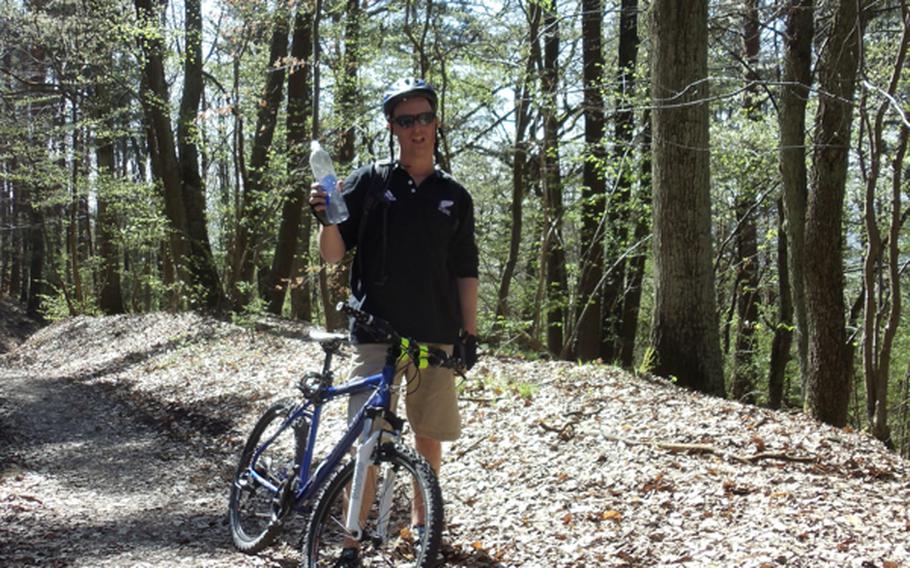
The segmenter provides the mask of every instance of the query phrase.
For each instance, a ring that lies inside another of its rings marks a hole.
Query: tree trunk
[[[515,93],[516,117],[514,152],[512,156],[512,193],[510,207],[510,243],[508,255],[498,289],[496,315],[494,330],[498,330],[503,322],[510,316],[510,310],[508,301],[513,277],[519,256],[523,224],[523,203],[527,181],[528,149],[527,132],[531,117],[531,100],[529,90],[532,83],[532,76],[539,51],[539,30],[542,12],[539,3],[530,3],[528,15],[528,55],[521,83]]]
[[[114,111],[111,94],[106,82],[100,81],[96,85],[95,94],[101,108],[99,114],[103,115],[104,132],[99,133],[96,137],[96,158],[98,170],[96,195],[97,203],[97,220],[96,231],[101,265],[99,275],[99,294],[98,301],[100,309],[107,314],[118,314],[124,312],[120,275],[120,252],[116,242],[116,233],[117,217],[111,212],[108,199],[110,188],[116,176],[115,172],[114,125],[110,117]]]
[[[641,220],[645,213],[633,206],[632,191],[635,179],[634,170],[635,156],[633,140],[634,132],[634,107],[635,75],[639,41],[637,24],[638,0],[622,0],[618,48],[618,69],[616,89],[616,108],[614,124],[615,148],[613,154],[613,163],[616,169],[615,191],[607,206],[607,252],[605,282],[603,293],[601,355],[605,361],[615,361],[622,358],[624,329],[628,331],[637,327],[637,304],[635,311],[636,322],[626,322],[626,302],[636,299],[625,296],[629,292],[626,277],[631,277],[628,252],[630,246],[637,246],[628,239],[635,230],[631,227],[634,219]],[[635,221],[636,228],[642,224]]]
[[[652,7],[652,87],[654,262],[655,298],[651,336],[657,359],[655,373],[676,378],[679,385],[721,396],[725,393],[717,321],[711,233],[707,67],[707,0],[680,3],[673,0],[656,0]]]
[[[234,309],[239,310],[249,303],[251,296],[257,289],[254,274],[262,244],[267,211],[265,204],[267,190],[266,171],[269,165],[269,155],[275,128],[278,110],[283,93],[284,67],[279,63],[287,56],[289,25],[286,3],[279,1],[275,9],[266,78],[255,129],[244,191],[242,197],[232,260],[231,298]]]
[[[559,75],[559,23],[555,2],[544,6],[543,65],[541,76],[541,89],[543,94],[544,138],[542,168],[545,233],[542,250],[546,267],[546,282],[547,347],[552,354],[562,357],[564,344],[564,327],[566,322],[567,282],[563,233],[563,221],[564,209],[559,157],[559,122],[558,115]]]
[[[891,212],[888,245],[888,280],[891,302],[877,360],[875,396],[876,400],[871,427],[873,435],[891,448],[893,444],[890,427],[888,423],[888,389],[890,377],[891,355],[895,338],[902,314],[902,307],[899,259],[900,252],[898,244],[902,226],[901,211],[901,200],[903,164],[908,142],[908,128],[903,124],[900,133],[900,138],[892,163],[892,183]],[[905,38],[908,33],[905,26]]]
[[[751,404],[755,404],[755,387],[757,380],[757,371],[754,360],[756,345],[756,326],[759,316],[758,294],[759,282],[759,258],[755,207],[756,193],[755,188],[750,179],[741,179],[735,208],[737,220],[736,246],[737,280],[740,286],[737,305],[737,325],[734,352],[733,377],[731,382],[733,399]],[[758,84],[759,78],[757,71],[759,60],[760,41],[758,9],[758,0],[744,0],[743,36],[744,58],[746,65],[744,71],[745,92],[743,110],[748,120],[757,121],[761,119],[759,104],[760,88]]]
[[[313,294],[316,289],[313,285],[313,276],[309,269],[310,265],[309,233],[312,218],[306,218],[302,230],[307,232],[306,238],[298,240],[298,251],[292,266],[290,291],[291,303],[291,315],[294,319],[313,322]]]
[[[887,244],[883,243],[878,223],[879,215],[876,196],[882,161],[885,150],[883,133],[886,113],[889,109],[901,77],[910,31],[904,18],[904,30],[887,90],[888,99],[879,106],[872,124],[869,120],[865,93],[860,103],[861,143],[863,130],[868,130],[869,152],[869,168],[862,168],[865,175],[864,223],[867,235],[867,249],[863,264],[864,308],[862,353],[866,388],[867,416],[873,435],[886,444],[891,444],[890,429],[887,422],[888,410],[888,386],[893,343],[901,313],[901,306],[898,241],[902,224],[901,199],[901,187],[903,160],[906,149],[908,130],[905,124],[901,126],[898,144],[893,151],[891,210]],[[888,284],[880,283],[885,245],[888,250],[887,262]],[[885,314],[880,304],[891,306]],[[882,331],[882,319],[885,323]]]
[[[7,170],[10,174],[7,186],[9,200],[7,210],[7,217],[9,230],[4,232],[7,239],[5,252],[8,268],[6,284],[4,290],[10,297],[18,297],[22,289],[22,262],[25,257],[23,245],[22,212],[22,191],[17,183],[12,180],[18,168],[18,160],[13,156],[8,163]]]
[[[817,110],[810,192],[808,197],[805,232],[806,251],[826,251],[822,254],[805,255],[805,274],[807,318],[809,333],[809,358],[806,409],[811,416],[835,426],[846,425],[850,390],[849,354],[846,343],[842,238],[842,219],[852,120],[852,109],[862,22],[858,16],[861,0],[841,0],[836,6],[831,32],[819,59],[819,106]]]
[[[788,266],[788,247],[785,226],[783,198],[779,198],[777,203],[778,219],[777,250],[778,292],[778,312],[777,323],[774,330],[768,376],[768,406],[773,409],[780,409],[784,398],[785,374],[787,364],[790,358],[790,351],[792,340],[793,309]]]
[[[355,127],[358,121],[356,103],[361,94],[358,88],[358,76],[360,64],[362,11],[359,0],[347,0],[343,43],[344,49],[341,68],[336,82],[337,112],[341,120],[342,133],[335,160],[341,172],[348,170],[354,158],[355,150]],[[350,295],[349,282],[353,253],[347,253],[340,263],[325,267],[325,277],[321,281],[326,288],[323,292],[325,299],[325,311],[326,325],[328,329],[344,329],[347,325],[347,319],[335,309],[336,305]]]
[[[165,212],[170,224],[169,237],[171,262],[176,269],[175,280],[183,284],[191,284],[186,270],[188,250],[187,243],[188,225],[183,200],[179,165],[169,113],[169,97],[163,62],[164,45],[159,36],[145,35],[139,39],[143,54],[142,104],[155,143],[150,146],[150,153],[158,164],[157,171],[163,187]],[[152,0],[134,0],[140,24],[158,30],[158,11],[152,7]]]
[[[650,112],[646,109],[642,117],[641,156],[638,192],[639,196],[636,206],[636,215],[633,236],[634,240],[633,247],[628,263],[626,291],[623,299],[622,326],[620,330],[620,363],[625,368],[632,368],[634,360],[634,351],[639,322],[639,315],[647,254],[646,241],[650,232],[651,182],[652,178],[651,141],[651,127]]]
[[[217,309],[223,305],[225,300],[212,252],[207,227],[206,199],[203,181],[199,169],[198,149],[195,141],[200,134],[195,124],[203,89],[202,21],[201,0],[185,0],[185,35],[186,49],[184,57],[184,81],[177,132],[180,172],[182,183],[182,197],[187,219],[188,256],[187,264],[194,283],[194,298],[201,306]]]
[[[76,101],[72,100],[72,164],[70,186],[69,221],[67,235],[67,243],[70,277],[73,287],[74,302],[79,312],[83,310],[85,303],[85,298],[82,281],[81,267],[83,255],[80,249],[80,196],[78,191],[82,160],[83,146],[81,129],[78,125],[78,119]]]
[[[804,391],[808,366],[808,332],[806,310],[805,281],[805,226],[807,195],[806,142],[806,106],[812,81],[811,66],[814,29],[814,0],[789,0],[786,18],[784,66],[778,116],[780,136],[779,164],[781,174],[788,256],[788,264],[793,307],[796,318],[796,333],[801,382]]]
[[[295,16],[291,53],[293,64],[288,76],[288,96],[286,126],[287,131],[288,175],[291,185],[288,196],[283,205],[277,243],[270,272],[269,285],[269,311],[274,314],[281,314],[288,288],[303,288],[304,297],[309,295],[309,280],[305,271],[296,271],[301,277],[291,282],[291,271],[298,245],[298,239],[302,231],[303,241],[299,250],[304,255],[299,261],[304,270],[309,264],[309,244],[311,217],[307,211],[305,217],[303,209],[307,197],[310,177],[307,167],[308,145],[307,118],[310,112],[310,66],[312,62],[312,14],[300,6]],[[311,314],[296,314],[309,321]]]
[[[581,248],[575,333],[575,356],[582,361],[594,360],[600,356],[601,330],[601,295],[600,282],[603,275],[603,260],[604,256],[602,223],[604,214],[605,192],[604,168],[606,161],[606,153],[603,143],[605,128],[604,103],[602,94],[604,61],[602,43],[602,0],[582,0],[583,71],[586,156],[583,163]]]

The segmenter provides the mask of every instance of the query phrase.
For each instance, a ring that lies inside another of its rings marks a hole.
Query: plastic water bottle
[[[337,180],[331,158],[327,152],[323,149],[318,141],[314,140],[311,145],[310,165],[314,176],[317,181],[326,192],[326,209],[322,217],[323,222],[330,225],[334,225],[345,221],[349,216],[349,212],[343,197],[337,188]]]

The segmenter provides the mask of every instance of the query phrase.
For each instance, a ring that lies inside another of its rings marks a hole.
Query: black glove
[[[478,359],[477,348],[477,337],[466,332],[461,332],[454,348],[454,356],[460,358],[464,364],[466,370],[470,370],[476,363]]]

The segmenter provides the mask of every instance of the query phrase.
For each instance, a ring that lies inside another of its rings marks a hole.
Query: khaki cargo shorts
[[[454,373],[449,369],[430,367],[418,371],[413,364],[403,364],[396,372],[391,405],[392,410],[396,412],[400,390],[405,391],[405,404],[407,419],[412,429],[416,434],[440,441],[452,441],[460,436],[461,422],[457,401]],[[388,345],[371,343],[354,345],[354,356],[353,367],[349,375],[349,379],[366,377],[380,372],[385,363]],[[348,408],[348,421],[353,418],[369,397],[371,393],[362,393],[350,397]],[[453,345],[429,344],[430,347],[441,349],[452,355]],[[405,381],[401,380],[405,374]]]

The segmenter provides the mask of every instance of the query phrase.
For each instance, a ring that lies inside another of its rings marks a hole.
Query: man
[[[476,361],[476,319],[478,280],[478,253],[474,238],[473,204],[469,192],[437,166],[438,144],[437,95],[433,87],[421,80],[403,79],[393,84],[384,96],[383,109],[390,131],[390,148],[394,154],[394,138],[398,140],[398,157],[391,165],[359,168],[344,181],[344,197],[351,216],[339,225],[322,225],[319,234],[320,254],[327,263],[339,262],[348,249],[356,249],[352,270],[352,289],[365,311],[388,321],[402,335],[452,352],[455,348],[469,367]],[[407,385],[406,413],[415,437],[415,446],[438,474],[442,458],[442,442],[456,439],[461,432],[454,376],[450,370],[429,367]],[[384,364],[387,347],[357,328],[352,333],[355,344],[355,361],[351,378],[377,373]],[[325,192],[314,183],[308,202],[317,214],[325,210]],[[355,412],[366,399],[350,401],[349,413]],[[365,207],[366,199],[374,205]]]

